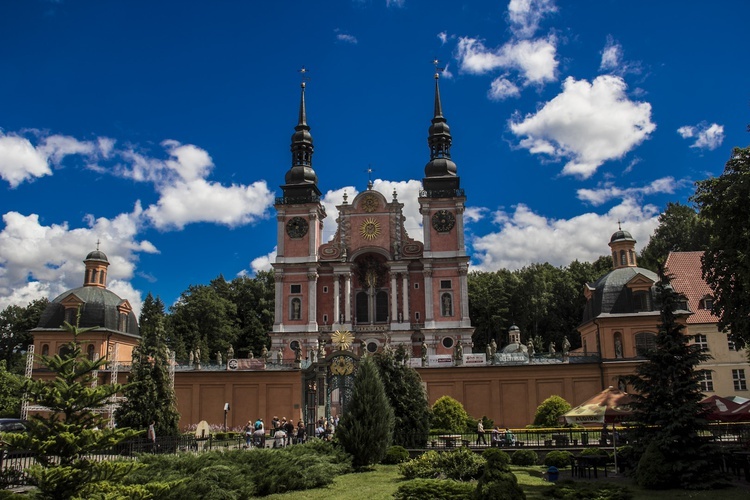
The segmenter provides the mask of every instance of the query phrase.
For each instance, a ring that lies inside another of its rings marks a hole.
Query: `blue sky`
[[[536,261],[564,265],[575,259],[590,260],[607,253],[607,239],[621,221],[643,247],[656,226],[656,218],[668,201],[688,201],[693,181],[720,174],[733,146],[746,146],[750,87],[745,23],[750,7],[747,1],[535,0],[476,1],[356,0],[261,2],[15,0],[0,5],[0,307],[58,293],[82,285],[84,256],[100,242],[110,260],[109,287],[137,308],[149,290],[171,305],[190,284],[204,284],[221,273],[228,279],[267,268],[275,253],[276,227],[273,204],[290,164],[290,137],[296,124],[301,67],[308,67],[307,112],[315,147],[313,162],[328,211],[325,235],[332,236],[337,202],[366,188],[370,167],[376,188],[390,195],[394,188],[405,206],[409,234],[422,239],[416,196],[429,154],[426,141],[432,111],[434,58],[446,69],[440,80],[444,111],[454,138],[452,153],[467,196],[467,246],[475,269],[519,268]]]

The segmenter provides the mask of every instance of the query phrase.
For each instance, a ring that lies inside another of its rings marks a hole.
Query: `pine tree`
[[[690,344],[687,336],[683,334],[684,326],[678,322],[675,313],[681,299],[663,275],[656,286],[656,299],[661,311],[661,321],[654,348],[645,354],[646,361],[638,366],[636,375],[629,378],[635,390],[634,417],[639,424],[634,433],[637,451],[643,454],[637,470],[637,480],[642,486],[653,488],[682,487],[697,487],[701,485],[710,485],[710,448],[700,437],[701,431],[707,428],[704,409],[699,403],[703,398],[700,384],[701,370],[695,370],[700,363],[710,358],[698,345]],[[660,473],[652,473],[658,468]]]
[[[376,367],[371,358],[367,357],[360,362],[355,378],[352,397],[336,430],[336,436],[346,452],[353,456],[353,465],[359,468],[378,463],[381,461],[392,441],[394,422],[393,410],[388,401],[383,383]]]
[[[29,469],[32,482],[40,489],[36,498],[57,500],[71,498],[98,481],[117,480],[132,470],[132,464],[113,462],[101,462],[89,460],[88,456],[98,451],[110,449],[125,440],[134,436],[138,432],[125,428],[107,428],[108,420],[103,410],[110,398],[122,390],[123,386],[117,383],[93,385],[97,373],[107,362],[105,358],[90,361],[80,347],[79,336],[95,328],[80,329],[66,322],[63,326],[63,331],[72,334],[72,340],[62,349],[61,354],[50,356],[41,355],[37,358],[43,366],[55,375],[54,379],[27,379],[22,386],[30,403],[46,407],[48,412],[32,415],[29,421],[27,433],[8,434],[4,436],[11,450],[28,450],[35,454],[37,465]]]
[[[430,408],[420,375],[415,370],[403,364],[405,357],[403,346],[399,346],[399,350],[394,354],[392,350],[386,350],[373,357],[382,380],[390,404],[394,411],[395,423],[393,438],[393,444],[409,448],[417,448],[424,447],[427,441],[429,430]]]
[[[124,392],[125,400],[116,413],[116,420],[119,425],[136,429],[146,429],[153,420],[155,423],[156,436],[176,436],[179,432],[179,416],[176,405],[176,398],[169,374],[169,365],[170,361],[166,341],[166,333],[163,325],[164,309],[161,299],[155,299],[149,294],[144,302],[143,310],[140,317],[141,333],[142,340],[133,351],[133,359],[128,387]]]

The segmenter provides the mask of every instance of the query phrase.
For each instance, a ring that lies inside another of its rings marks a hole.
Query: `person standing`
[[[156,447],[156,441],[155,422],[156,421],[152,420],[148,428],[147,435],[152,451],[155,451]]]
[[[253,433],[255,429],[253,424],[251,420],[249,420],[244,428],[245,438],[246,443],[245,447],[249,449],[251,447],[252,441]]]
[[[478,422],[477,427],[477,433],[478,435],[476,443],[479,446],[480,442],[485,445],[487,444],[484,435],[485,434],[483,424],[481,418]]]

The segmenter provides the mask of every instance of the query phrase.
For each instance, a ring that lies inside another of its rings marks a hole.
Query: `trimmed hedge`
[[[407,479],[423,478],[428,479],[442,477],[464,481],[479,478],[486,460],[468,449],[462,447],[449,452],[439,452],[431,450],[414,459],[410,460],[399,465],[399,471]]]
[[[537,464],[539,460],[538,454],[533,450],[520,450],[513,453],[511,457],[511,462],[513,465],[524,466],[532,466]]]
[[[421,479],[416,479],[405,483],[400,486],[394,495],[395,500],[422,500],[426,499],[439,500],[467,500],[472,498],[475,488],[474,484],[449,480]]]
[[[399,464],[405,462],[410,459],[409,452],[405,448],[401,446],[396,445],[388,448],[386,454],[386,455],[382,461],[383,464],[391,464],[389,465]]]
[[[571,454],[566,451],[551,451],[545,456],[544,463],[545,466],[553,466],[559,468],[568,467],[571,463]]]

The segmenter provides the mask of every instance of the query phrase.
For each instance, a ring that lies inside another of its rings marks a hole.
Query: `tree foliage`
[[[345,451],[353,457],[353,466],[360,468],[379,463],[383,458],[392,442],[394,423],[394,413],[388,400],[384,386],[374,362],[370,357],[366,357],[360,363],[355,376],[353,392],[344,414],[341,418],[335,434]]]
[[[658,219],[659,225],[642,251],[638,261],[639,266],[658,271],[660,265],[664,264],[670,252],[675,251],[704,251],[707,247],[709,236],[705,221],[694,208],[683,204],[670,202]]]
[[[703,372],[695,369],[700,363],[710,358],[697,344],[689,344],[689,337],[683,334],[684,326],[678,322],[674,312],[683,298],[673,290],[663,276],[656,286],[656,302],[660,308],[661,321],[653,349],[643,354],[647,361],[639,364],[634,375],[628,378],[635,391],[633,407],[635,420],[640,424],[635,430],[635,442],[639,448],[639,455],[648,448],[660,450],[671,474],[663,479],[662,486],[683,487],[700,484],[705,481],[710,473],[708,444],[700,438],[702,430],[708,428],[704,416],[706,409],[699,404],[703,397],[699,380]],[[651,455],[645,454],[641,459],[646,459]],[[639,466],[639,470],[648,470]]]
[[[26,347],[33,342],[30,330],[36,327],[42,314],[49,302],[46,298],[36,300],[23,307],[16,305],[10,305],[0,312],[0,360],[5,360],[7,369],[18,374],[22,374],[25,367],[25,355]]]
[[[544,400],[537,408],[533,423],[534,426],[543,427],[556,427],[560,426],[560,417],[571,409],[571,405],[564,399],[557,395],[553,395]]]
[[[100,450],[108,449],[138,433],[126,428],[107,428],[107,416],[100,411],[114,395],[122,390],[122,384],[93,384],[97,371],[106,365],[106,359],[89,360],[81,348],[79,337],[91,329],[81,329],[66,322],[62,329],[73,337],[61,354],[37,357],[42,365],[54,374],[55,379],[25,379],[23,386],[30,403],[48,408],[47,412],[33,415],[29,421],[27,433],[8,434],[4,436],[11,450],[29,450],[35,454],[37,465],[29,469],[32,481],[39,489],[38,497],[46,499],[66,499],[75,496],[85,485],[99,481],[121,477],[132,469],[131,464],[123,463],[90,461],[88,456]]]
[[[0,360],[0,417],[19,417],[21,410],[21,393],[22,380],[20,376],[10,372],[6,368],[6,360]]]
[[[714,312],[720,317],[719,328],[730,330],[734,338],[742,343],[750,343],[750,216],[748,210],[748,200],[750,200],[750,147],[735,148],[721,176],[697,182],[695,194],[692,199],[700,209],[700,215],[708,225],[710,233],[708,247],[703,256],[702,265],[704,278],[714,292]]]
[[[164,306],[159,298],[154,299],[150,292],[145,299],[139,321],[142,340],[133,351],[132,366],[128,385],[123,394],[126,399],[116,413],[116,419],[119,426],[130,427],[136,429],[146,429],[153,419],[157,436],[173,436],[179,433],[179,416],[176,405],[176,398],[169,374],[169,365],[170,361],[169,350],[166,344],[166,333],[164,329]]]
[[[432,415],[431,428],[438,429],[451,433],[462,433],[466,431],[467,424],[469,420],[469,416],[461,403],[450,396],[443,396],[436,400],[432,407]]]
[[[403,363],[404,358],[390,350],[386,350],[373,357],[384,386],[389,402],[394,411],[394,423],[393,444],[408,448],[417,448],[424,447],[427,441],[429,430],[430,411],[426,393],[422,384],[422,380],[417,371]]]

